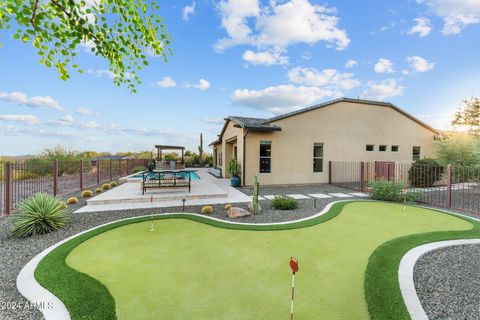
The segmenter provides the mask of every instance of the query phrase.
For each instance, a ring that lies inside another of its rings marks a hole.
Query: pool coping
[[[78,233],[67,238],[45,249],[30,260],[21,270],[16,281],[17,287],[20,293],[28,300],[38,306],[44,306],[38,308],[46,320],[70,320],[71,318],[67,308],[62,301],[53,294],[38,283],[34,274],[38,265],[43,258],[59,246],[81,235],[99,228],[121,221],[133,220],[146,217],[150,217],[153,215],[143,215],[116,220],[102,224]],[[480,239],[469,239],[467,240],[452,240],[436,242],[431,243],[414,248],[407,252],[402,258],[398,272],[398,279],[400,286],[402,296],[412,320],[421,320],[428,319],[416,292],[413,277],[413,271],[416,263],[425,253],[448,246],[466,244],[469,242],[474,243],[480,243]],[[197,216],[215,221],[236,225],[280,225],[300,222],[316,218],[325,214],[330,210],[333,205],[344,202],[365,201],[376,201],[367,199],[350,199],[348,200],[340,200],[329,203],[319,212],[311,216],[295,220],[270,223],[252,223],[229,221],[195,213],[164,213],[154,214],[153,217],[158,216],[182,215],[189,216]],[[434,209],[437,211],[443,212],[479,221],[480,219],[473,218],[462,214],[445,210]],[[432,209],[424,206],[416,206],[421,208]]]

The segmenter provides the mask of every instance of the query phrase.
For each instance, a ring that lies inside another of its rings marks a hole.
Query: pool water
[[[200,178],[196,172],[192,171],[185,172],[185,171],[181,172],[177,172],[176,176],[178,177],[182,177],[186,179],[188,179],[188,173],[189,172],[192,181],[195,180],[200,180]],[[137,179],[142,179],[143,175],[143,173],[141,172],[134,175],[130,176],[130,178]],[[147,173],[147,176],[150,178],[157,177],[158,175],[158,173]]]

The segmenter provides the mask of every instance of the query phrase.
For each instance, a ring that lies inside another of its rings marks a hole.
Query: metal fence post
[[[80,183],[80,190],[83,190],[83,174],[84,166],[83,159],[79,160],[80,162],[80,177],[79,175]]]
[[[97,185],[100,184],[100,161],[97,157],[96,164],[96,171],[97,181]]]
[[[452,180],[453,168],[451,164],[447,165],[447,207],[450,208],[451,208],[452,202]]]
[[[58,161],[56,158],[54,161],[54,170],[53,187],[53,193],[55,197],[58,193]]]
[[[364,162],[360,162],[360,189],[363,193],[365,190],[365,177],[364,166]]]
[[[126,159],[126,175],[129,175],[129,172],[131,163],[131,159]]]
[[[332,184],[332,161],[329,161],[328,166],[328,178],[329,184]]]
[[[13,165],[11,162],[7,162],[5,165],[5,214],[8,215],[12,213],[13,207]]]
[[[112,159],[109,159],[109,176],[111,182],[112,180]]]

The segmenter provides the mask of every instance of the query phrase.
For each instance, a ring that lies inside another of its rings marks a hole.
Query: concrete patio
[[[208,173],[207,169],[201,168],[196,171],[201,179],[192,181],[192,186],[190,194],[186,189],[149,190],[143,196],[142,193],[140,182],[130,182],[124,183],[114,189],[107,191],[88,200],[86,205],[75,212],[78,213],[85,212],[108,211],[123,210],[130,209],[171,207],[182,206],[182,199],[186,200],[185,205],[201,205],[231,203],[250,202],[251,198],[243,193],[230,186],[230,180],[217,178]]]

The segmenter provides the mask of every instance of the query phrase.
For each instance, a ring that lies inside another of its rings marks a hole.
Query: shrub
[[[203,206],[201,210],[201,213],[204,214],[211,214],[215,211],[214,210],[212,206]]]
[[[36,234],[44,234],[61,228],[65,226],[67,218],[65,207],[62,204],[58,199],[50,195],[43,193],[37,193],[20,203],[17,211],[12,215],[11,220],[13,224],[12,233],[19,237],[24,237]]]
[[[146,167],[144,166],[137,166],[133,168],[132,171],[134,173],[142,172],[146,170]]]
[[[404,182],[400,181],[388,181],[384,179],[369,182],[369,188],[371,188],[372,195],[372,199],[386,201],[398,202],[402,202],[406,200],[408,202],[412,202],[419,198],[419,194],[417,193],[406,191],[406,195],[404,192],[405,186]]]
[[[226,204],[224,207],[225,210],[228,210],[233,207],[232,206],[231,204]]]
[[[409,171],[409,177],[410,183],[412,187],[429,187],[433,186],[435,182],[441,179],[444,171],[444,167],[439,165],[437,161],[433,159],[426,158],[415,161]]]
[[[289,197],[283,196],[275,196],[273,200],[272,201],[272,207],[277,210],[292,210],[298,207],[298,202],[294,199]]]
[[[78,200],[76,197],[71,197],[67,199],[66,203],[70,205],[75,204],[79,201]]]
[[[106,183],[102,185],[101,188],[103,190],[109,190],[111,188],[110,185],[111,184]]]
[[[101,193],[102,191],[102,189],[100,188],[96,188],[95,191],[97,193]]]
[[[88,190],[84,190],[81,192],[81,196],[85,198],[91,197],[93,194],[93,192],[92,191],[87,189]]]
[[[233,177],[239,177],[241,173],[241,166],[237,159],[236,158],[232,158],[227,165],[226,171]]]
[[[111,182],[110,183],[110,187],[112,188],[117,186],[118,185],[117,182],[113,181]]]

